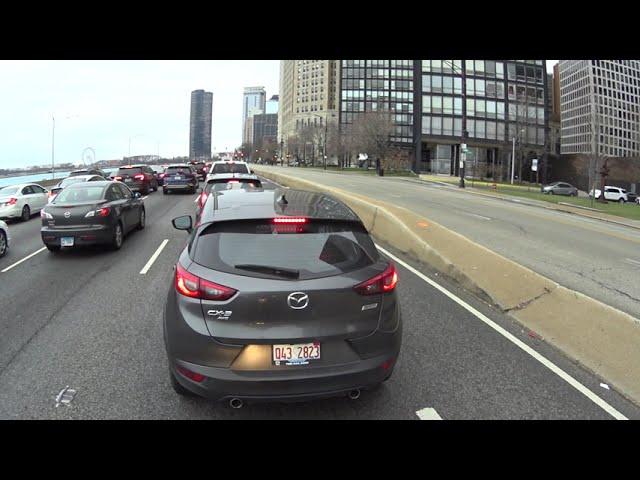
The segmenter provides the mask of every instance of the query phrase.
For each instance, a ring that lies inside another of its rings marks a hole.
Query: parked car
[[[155,173],[148,165],[132,165],[120,167],[113,179],[122,182],[133,191],[138,191],[147,196],[151,190],[156,191],[158,190],[158,182],[156,178]]]
[[[568,183],[562,182],[555,182],[541,187],[541,192],[544,194],[559,195],[578,196],[578,189],[572,185]]]
[[[125,184],[115,181],[78,182],[63,189],[49,205],[41,211],[42,226],[41,235],[44,244],[51,252],[57,252],[62,248],[71,248],[99,244],[108,245],[115,250],[120,248],[126,234],[135,228],[140,229],[145,228],[146,218],[144,203],[139,192],[132,192]]]
[[[206,165],[207,164],[203,161],[193,161],[189,162],[189,164],[194,167],[197,173],[199,180],[205,180],[207,173],[205,169]]]
[[[626,190],[622,188],[613,186],[605,186],[605,192],[604,196],[605,200],[615,201],[620,203],[624,203],[628,201],[628,198]],[[599,199],[601,195],[601,190],[596,188],[595,193],[595,198]],[[593,189],[589,192],[589,196],[593,196]]]
[[[7,252],[9,248],[11,240],[9,229],[7,225],[4,221],[0,220],[0,257],[3,257]]]
[[[0,190],[0,219],[20,218],[23,222],[29,220],[32,214],[39,212],[48,203],[48,191],[38,184],[32,183],[2,187]]]
[[[174,227],[191,233],[189,245],[180,254],[169,290],[163,314],[164,337],[172,386],[181,395],[195,394],[228,403],[238,409],[246,401],[274,399],[279,401],[348,395],[352,399],[358,398],[361,390],[374,387],[390,378],[400,351],[402,335],[401,311],[396,290],[398,276],[395,266],[380,255],[360,218],[347,206],[335,198],[314,192],[278,189],[259,191],[230,190],[210,196],[204,207],[201,222],[194,226],[190,215],[172,219]]]
[[[89,174],[91,175],[83,175],[71,176],[67,177],[59,182],[56,186],[51,188],[49,192],[49,203],[66,187],[70,185],[75,183],[79,183],[89,181],[106,181],[107,179],[101,176],[97,175]]]
[[[163,186],[163,193],[167,194],[174,190],[185,191],[191,193],[195,193],[199,185],[199,182],[196,170],[190,164],[175,164],[173,165],[169,165],[165,171],[164,183]]]
[[[90,175],[95,175],[100,176],[106,179],[110,177],[109,176],[104,170],[97,168],[88,168],[84,169],[80,169],[70,172],[69,176]]]

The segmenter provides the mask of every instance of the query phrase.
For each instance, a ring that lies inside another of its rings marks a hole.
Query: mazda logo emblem
[[[66,218],[69,218],[71,216],[71,212],[70,211],[66,211],[64,214],[65,219]]]
[[[309,298],[307,294],[303,292],[295,292],[290,294],[287,298],[287,302],[290,308],[295,309],[303,309],[307,307],[309,302]]]

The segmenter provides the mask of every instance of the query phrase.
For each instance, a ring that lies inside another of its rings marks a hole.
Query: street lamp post
[[[511,184],[514,184],[515,162],[515,151],[516,141],[517,141],[519,145],[521,141],[521,134],[525,132],[525,129],[521,129],[512,139],[512,144],[513,142],[512,148],[511,171]]]
[[[320,115],[316,114],[311,114],[314,116],[325,120],[325,128],[323,140],[323,158],[324,156],[323,163],[323,169],[326,170],[327,168],[327,160],[326,147],[328,131],[328,117],[324,117]],[[335,113],[331,113],[331,118],[335,118]]]

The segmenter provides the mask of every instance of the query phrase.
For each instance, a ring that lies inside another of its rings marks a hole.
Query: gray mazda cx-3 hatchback
[[[244,401],[263,400],[287,401],[346,395],[357,399],[361,390],[376,386],[390,377],[400,351],[402,331],[400,307],[396,292],[398,277],[394,265],[381,257],[358,216],[342,202],[325,194],[295,190],[256,190],[252,191],[232,190],[210,193],[195,226],[189,216],[174,218],[174,227],[190,232],[189,242],[178,259],[164,310],[164,336],[173,388],[180,394],[196,394],[216,400],[228,401],[232,407],[241,407]]]

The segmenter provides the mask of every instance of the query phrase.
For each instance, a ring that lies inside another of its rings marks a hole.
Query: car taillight
[[[398,282],[398,277],[397,272],[393,263],[390,263],[388,267],[381,273],[366,281],[354,286],[354,290],[361,295],[370,295],[390,292],[394,290]]]
[[[202,192],[201,196],[200,194],[199,203],[201,208],[203,208],[206,202],[207,196],[208,195],[204,192]]]
[[[108,207],[104,207],[96,211],[97,215],[101,217],[105,217],[108,216],[110,212],[110,208]]]
[[[10,198],[8,202],[5,203],[8,205],[15,205],[17,202],[17,198],[12,198],[14,197]]]
[[[273,219],[273,223],[278,224],[302,224],[307,223],[307,218],[301,217],[277,217]]]
[[[143,174],[136,174],[138,175],[134,175],[134,179],[137,180],[143,180],[145,179],[145,175]]]
[[[224,301],[235,295],[236,290],[201,278],[187,271],[179,263],[176,265],[175,284],[175,289],[181,294],[193,298],[208,300]]]
[[[115,179],[113,180],[120,181],[122,180],[122,176],[117,176],[113,177]]]
[[[161,173],[160,175],[159,173],[159,178],[163,178],[167,175],[165,173]]]

